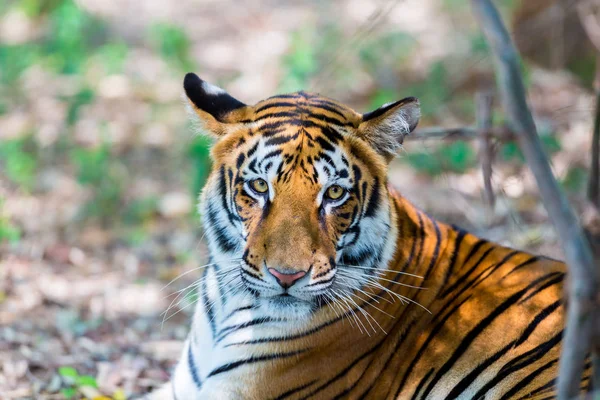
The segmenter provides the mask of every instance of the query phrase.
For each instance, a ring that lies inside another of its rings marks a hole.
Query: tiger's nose
[[[300,271],[295,273],[289,274],[284,273],[280,272],[273,268],[268,268],[269,273],[271,273],[277,280],[280,286],[281,286],[285,289],[290,287],[301,278],[306,275],[306,271]]]

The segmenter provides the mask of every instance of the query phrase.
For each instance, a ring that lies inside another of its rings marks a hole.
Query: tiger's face
[[[334,307],[342,292],[360,290],[375,276],[378,268],[384,268],[394,254],[395,232],[391,232],[391,214],[386,183],[387,165],[401,145],[404,136],[415,128],[419,117],[418,100],[410,98],[386,105],[375,111],[362,115],[330,99],[302,92],[273,97],[251,106],[245,105],[220,89],[208,84],[193,74],[188,74],[184,82],[186,93],[203,129],[217,138],[212,150],[213,170],[203,191],[201,209],[212,259],[230,272],[240,292],[254,297],[258,305],[274,316],[306,318],[323,306]]]

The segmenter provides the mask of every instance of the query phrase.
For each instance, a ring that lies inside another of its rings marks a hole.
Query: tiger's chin
[[[259,299],[260,305],[265,311],[267,313],[274,318],[278,318],[288,320],[308,320],[314,314],[315,308],[314,303],[289,295],[275,295],[277,296],[263,297]]]

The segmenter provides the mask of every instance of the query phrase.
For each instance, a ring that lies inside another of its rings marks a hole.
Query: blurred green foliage
[[[509,142],[501,145],[498,153],[501,161],[506,162],[512,162],[525,163],[525,158],[518,145],[516,142]],[[561,150],[561,145],[555,133],[542,130],[539,131],[540,139],[547,155],[553,155]]]
[[[192,163],[192,169],[191,192],[194,197],[199,194],[208,176],[211,166],[210,153],[211,139],[205,136],[198,136],[192,141],[188,151],[188,156]]]
[[[111,157],[110,146],[106,143],[98,148],[87,149],[81,148],[76,148],[71,151],[71,160],[76,168],[77,179],[82,185],[86,186],[92,191],[93,195],[92,199],[88,202],[82,211],[82,217],[96,217],[106,224],[110,223],[116,216],[120,221],[123,211],[123,200],[122,196],[124,188],[126,177],[123,166],[116,160]]]
[[[184,31],[179,27],[164,23],[160,23],[152,26],[149,33],[153,48],[168,62],[177,67],[180,71],[187,72],[194,71],[196,67],[189,54],[191,45],[190,41]]]
[[[345,87],[353,85],[357,70],[371,77],[373,82],[365,97],[358,100],[372,109],[409,95],[419,97],[422,105],[423,124],[444,124],[449,112],[465,125],[473,123],[475,108],[473,93],[477,88],[466,79],[463,83],[456,74],[474,67],[492,72],[488,46],[479,30],[467,26],[459,32],[469,54],[468,61],[449,54],[437,59],[423,68],[421,75],[407,75],[406,68],[419,54],[419,41],[400,27],[394,32],[369,34],[349,40],[333,18],[324,25],[304,27],[291,34],[288,52],[281,59],[282,73],[278,91],[287,92],[310,88],[314,78],[330,81]],[[159,200],[156,196],[127,198],[128,181],[133,175],[128,160],[107,142],[95,147],[83,147],[74,141],[74,131],[84,108],[95,103],[99,97],[93,82],[84,82],[76,91],[61,95],[60,101],[66,105],[65,127],[54,147],[44,149],[44,156],[30,131],[22,138],[0,141],[0,167],[11,183],[28,192],[35,190],[36,180],[46,162],[57,162],[48,158],[48,153],[62,158],[76,174],[79,183],[89,189],[92,197],[81,214],[82,218],[96,218],[106,223],[118,222],[130,226],[126,239],[135,242],[143,240],[144,224],[158,213]],[[20,9],[35,22],[44,25],[42,33],[21,44],[0,44],[0,116],[22,103],[19,79],[28,68],[37,65],[57,76],[83,76],[99,67],[104,76],[125,73],[131,44],[114,34],[107,22],[82,10],[75,0],[20,0],[0,3],[0,15],[14,9]],[[446,173],[464,173],[477,166],[476,152],[472,143],[460,142],[441,142],[424,151],[411,144],[403,160],[421,173],[434,176]],[[145,32],[143,44],[164,60],[174,75],[199,69],[191,56],[192,42],[181,27],[165,22],[153,23]],[[206,180],[210,166],[210,140],[199,135],[180,148],[174,157],[183,160],[176,165],[191,172],[184,175],[192,196],[196,198]],[[501,161],[522,165],[525,161],[515,142],[499,145],[498,154]],[[469,11],[469,0],[443,0],[443,6],[451,16]],[[570,190],[581,187],[585,174],[574,166],[562,182]],[[562,149],[555,133],[542,133],[545,149],[552,154]],[[14,240],[19,234],[7,221],[0,220],[0,239]],[[591,76],[593,63],[581,61],[571,68],[583,77]],[[515,0],[500,0],[496,2],[506,15],[520,3]],[[526,82],[530,82],[530,65],[522,63]],[[503,124],[503,115],[496,106],[495,124]],[[151,104],[151,114],[164,105]],[[357,64],[348,65],[348,58]]]
[[[14,183],[22,187],[24,190],[31,191],[34,186],[38,165],[36,147],[35,143],[30,136],[24,136],[26,137],[2,141],[0,143],[0,160],[3,160],[4,168],[4,172],[9,179]]]
[[[83,66],[93,50],[108,40],[106,26],[102,21],[85,13],[71,0],[56,0],[52,1],[38,0],[28,0],[16,3],[26,14],[32,17],[46,18],[49,22],[47,34],[41,37],[26,43],[13,45],[0,44],[0,82],[7,85],[14,83],[27,68],[36,63],[58,73],[71,74],[81,73]]]
[[[10,2],[0,2],[0,17],[9,11],[20,10],[37,23],[44,24],[43,34],[34,36],[31,40],[18,44],[0,43],[0,95],[0,115],[19,105],[21,85],[19,79],[28,68],[37,65],[56,76],[83,76],[92,68],[101,68],[100,73],[107,75],[123,73],[130,50],[128,45],[124,40],[114,36],[105,22],[81,9],[74,0],[19,0]],[[95,218],[106,224],[116,223],[134,226],[142,225],[157,213],[158,201],[157,197],[125,199],[127,180],[131,178],[126,160],[114,154],[114,150],[106,140],[98,147],[83,147],[73,141],[73,135],[83,107],[94,103],[98,96],[90,85],[83,84],[75,93],[62,95],[58,100],[66,106],[65,131],[60,133],[58,141],[49,148],[45,148],[43,156],[33,136],[29,134],[15,139],[0,141],[0,170],[11,182],[24,191],[34,191],[38,174],[45,162],[61,164],[66,160],[71,166],[79,183],[89,189],[92,197],[79,214],[82,219]],[[147,34],[148,46],[170,66],[175,74],[197,69],[190,55],[191,42],[182,29],[167,23],[156,23],[149,28]],[[193,196],[197,195],[204,183],[210,163],[209,158],[209,142],[199,137],[188,144],[188,168],[193,168],[193,176],[190,180]],[[18,237],[18,232],[3,219],[0,223],[0,237],[12,240]]]
[[[409,152],[404,158],[415,170],[432,176],[436,176],[447,172],[463,173],[476,165],[476,155],[469,143],[457,141],[436,149],[430,152],[420,151]]]
[[[79,398],[78,393],[83,387],[98,388],[98,384],[96,378],[92,376],[80,374],[75,368],[68,366],[63,366],[58,368],[58,374],[62,379],[63,387],[61,390],[61,394],[67,399]],[[116,400],[125,400],[125,397],[120,389],[111,397]],[[103,396],[102,399],[109,398]],[[83,395],[85,392],[82,392]]]
[[[311,30],[305,29],[293,33],[291,39],[291,51],[284,57],[282,61],[285,73],[280,84],[280,90],[283,92],[291,92],[306,89],[309,79],[317,70],[319,66],[317,63],[317,55],[315,45],[314,34]]]
[[[80,73],[84,63],[89,55],[88,49],[96,47],[106,41],[106,26],[99,20],[85,13],[72,1],[62,1],[48,15],[51,22],[50,27],[50,34],[43,42],[43,53],[48,64],[59,73],[72,74]]]
[[[561,180],[562,187],[569,193],[584,193],[586,189],[587,183],[589,176],[588,170],[584,167],[579,165],[575,165],[568,169],[567,173]]]
[[[14,243],[19,241],[21,234],[20,230],[5,217],[2,214],[2,210],[4,199],[0,196],[0,244],[7,242]]]

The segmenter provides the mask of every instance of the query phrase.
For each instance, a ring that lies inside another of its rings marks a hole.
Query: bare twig
[[[405,137],[405,140],[429,140],[434,139],[457,140],[468,140],[477,139],[483,137],[488,137],[503,142],[511,141],[515,139],[515,135],[506,127],[498,127],[488,129],[482,132],[475,127],[444,128],[442,127],[429,127],[425,128],[420,128]]]
[[[600,54],[596,60],[596,75],[594,85],[596,96],[596,107],[591,150],[591,163],[589,180],[588,185],[588,198],[594,206],[600,209]]]
[[[490,209],[494,208],[495,199],[491,181],[492,173],[492,165],[494,154],[491,137],[487,132],[492,129],[492,113],[493,97],[491,93],[487,92],[481,92],[476,94],[476,119],[480,135],[479,140],[479,157],[482,167],[484,186],[484,192],[485,200]]]
[[[598,275],[588,241],[570,205],[554,177],[538,136],[533,119],[526,101],[525,90],[520,70],[518,56],[498,11],[490,0],[470,0],[478,22],[493,52],[497,79],[503,106],[512,128],[517,134],[517,139],[536,180],[545,206],[562,243],[570,274],[568,293],[567,321],[559,366],[558,387],[558,399],[569,399],[579,395],[581,378],[585,359],[591,348],[593,336],[594,298],[598,290]]]

